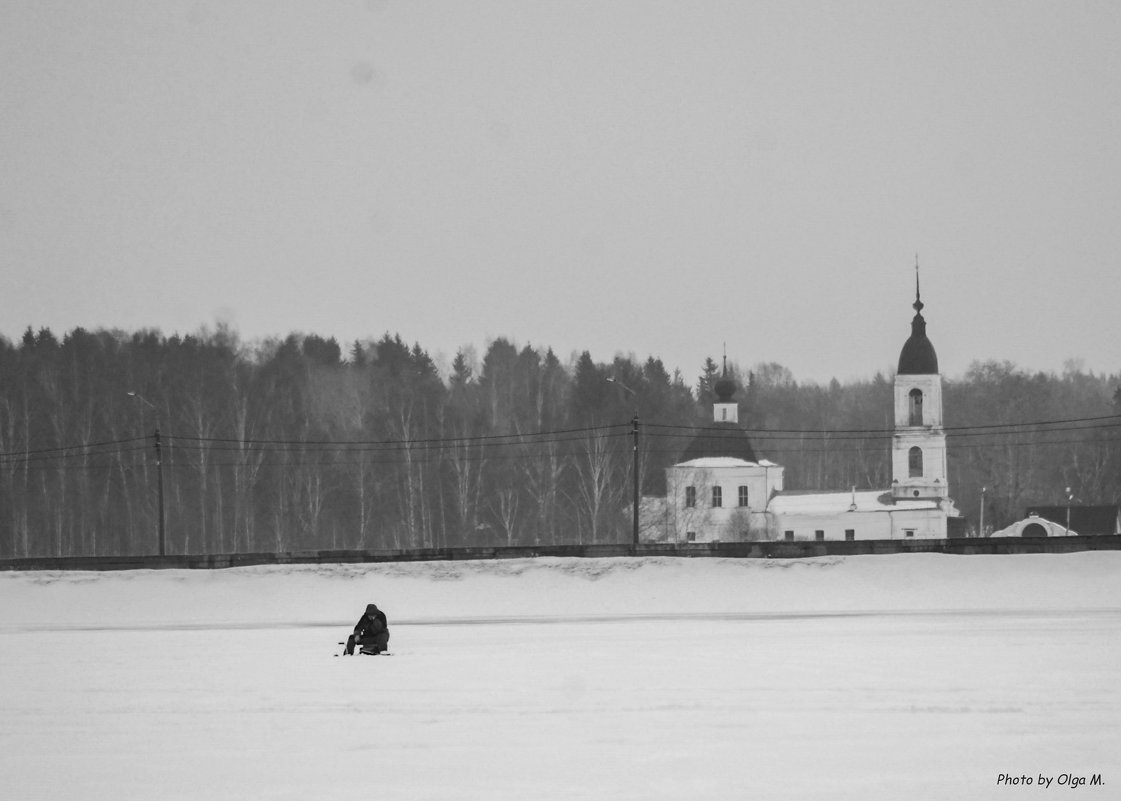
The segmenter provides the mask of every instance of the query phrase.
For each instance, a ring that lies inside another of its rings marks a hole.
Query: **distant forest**
[[[155,554],[162,496],[167,554],[630,542],[634,416],[638,419],[641,488],[644,495],[664,493],[664,471],[711,418],[712,389],[722,367],[709,358],[692,377],[669,373],[657,358],[595,363],[587,353],[562,360],[552,351],[495,339],[482,355],[461,350],[444,375],[423,348],[392,335],[343,347],[333,339],[299,334],[247,346],[229,328],[186,335],[75,329],[59,339],[50,330],[28,330],[18,344],[0,338],[0,557]],[[975,531],[984,486],[986,530],[1019,520],[1027,505],[1068,503],[1102,504],[1121,503],[1121,393],[1118,375],[1096,375],[1073,364],[1060,375],[1025,372],[1009,362],[975,362],[962,378],[943,378],[951,494]],[[892,374],[846,383],[798,383],[788,369],[774,363],[728,369],[738,388],[741,426],[750,431],[757,455],[785,465],[787,489],[888,488],[891,480]]]

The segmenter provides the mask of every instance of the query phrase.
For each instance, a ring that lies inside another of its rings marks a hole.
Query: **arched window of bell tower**
[[[916,388],[911,390],[909,394],[909,425],[914,426],[919,426],[923,425],[923,394],[921,390]]]
[[[921,478],[923,475],[923,454],[921,448],[914,446],[908,451],[908,469],[910,478]]]

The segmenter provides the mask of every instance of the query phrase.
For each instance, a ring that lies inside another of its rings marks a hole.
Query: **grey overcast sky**
[[[0,0],[0,334],[16,341],[26,327],[157,329],[168,335],[228,321],[246,341],[298,331],[351,340],[395,332],[446,362],[465,344],[481,350],[495,337],[609,361],[616,353],[658,357],[692,381],[706,356],[780,362],[803,381],[866,377],[892,368],[909,330],[916,253],[922,266],[924,311],[946,377],[959,377],[973,360],[1008,359],[1025,368],[1058,371],[1071,357],[1096,371],[1121,371],[1121,4],[1108,0],[921,2],[666,2],[614,0],[330,1]]]

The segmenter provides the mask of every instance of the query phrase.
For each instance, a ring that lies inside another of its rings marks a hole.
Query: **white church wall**
[[[667,468],[667,527],[669,539],[676,542],[734,542],[765,538],[767,527],[765,509],[772,492],[782,487],[783,469],[777,465],[765,466],[733,459],[704,459]],[[740,487],[746,487],[748,504],[741,506]],[[714,491],[717,486],[720,490],[720,506],[714,505]]]
[[[921,426],[942,426],[942,388],[940,374],[930,375],[897,375],[894,390],[895,412],[895,429],[900,429],[914,425],[910,419],[910,392],[917,388],[923,395]]]
[[[892,450],[893,495],[899,500],[915,498],[931,499],[949,497],[949,488],[947,483],[948,467],[945,437],[942,428],[942,389],[940,375],[912,375],[896,375],[894,387],[895,421]],[[911,451],[917,447],[921,454],[921,475],[912,475]],[[911,397],[917,394],[921,401],[917,408]]]
[[[905,432],[895,433],[892,455],[892,474],[905,491],[897,497],[908,497],[912,494],[906,490],[913,487],[923,497],[944,497],[949,494],[945,478],[948,469],[947,454],[944,438],[930,436],[925,432]],[[922,476],[910,477],[909,454],[911,447],[919,447],[922,452],[923,465]]]
[[[877,539],[889,539],[891,532],[891,522],[889,514],[855,512],[831,515],[797,514],[775,516],[777,535],[776,539],[799,541],[825,540],[834,541]]]
[[[946,513],[940,509],[930,509],[908,510],[904,509],[891,512],[891,532],[890,539],[944,539],[947,535]]]
[[[944,511],[934,508],[910,510],[886,508],[882,510],[829,513],[822,514],[804,513],[773,514],[772,539],[800,541],[829,541],[907,539],[940,539],[946,537],[946,520]]]

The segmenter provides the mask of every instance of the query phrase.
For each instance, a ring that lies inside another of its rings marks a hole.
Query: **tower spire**
[[[714,422],[721,423],[738,423],[738,405],[734,399],[736,388],[735,382],[728,376],[726,342],[724,344],[723,364],[721,378],[715,382],[713,387],[715,398],[713,407],[714,417]]]
[[[920,292],[919,273],[919,260],[917,252],[915,258],[915,270],[916,292],[916,299],[913,307],[916,311],[921,313],[921,311],[924,306],[921,300]]]

